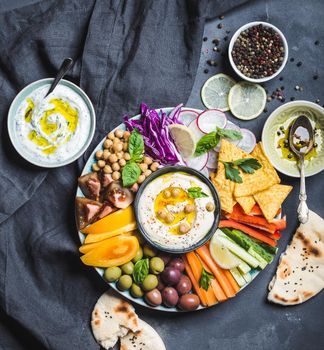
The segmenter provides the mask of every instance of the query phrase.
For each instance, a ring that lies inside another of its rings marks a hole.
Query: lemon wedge
[[[188,127],[184,125],[178,124],[173,124],[169,125],[169,130],[177,149],[184,159],[187,159],[193,156],[196,148],[196,139],[195,135],[192,130]]]

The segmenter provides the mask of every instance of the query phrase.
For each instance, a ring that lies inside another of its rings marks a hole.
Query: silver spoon
[[[308,221],[309,210],[306,202],[307,198],[306,192],[305,177],[304,157],[311,151],[314,145],[314,131],[311,122],[306,116],[302,115],[295,119],[290,129],[289,136],[289,144],[290,148],[296,155],[299,159],[300,179],[299,205],[297,210],[298,216],[299,221],[304,224]]]
[[[61,65],[61,66],[54,80],[51,85],[51,86],[49,90],[45,96],[44,99],[52,92],[60,81],[71,67],[73,65],[73,61],[72,58],[65,58]]]

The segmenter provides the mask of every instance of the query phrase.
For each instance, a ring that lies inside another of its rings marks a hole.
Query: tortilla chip
[[[253,197],[254,196],[246,196],[244,197],[237,197],[236,199],[239,204],[242,208],[245,213],[245,214],[249,214],[256,203]]]
[[[237,200],[237,197],[243,197],[253,195],[270,187],[275,184],[280,183],[280,179],[276,171],[265,154],[261,142],[256,145],[256,146],[252,152],[249,156],[257,159],[261,163],[262,167],[251,174],[241,172],[241,176],[243,181],[244,182],[235,184],[234,196]]]
[[[218,166],[217,173],[211,174],[211,179],[217,190],[220,198],[222,210],[231,213],[236,202],[233,196],[233,192],[235,187],[235,183],[225,178],[225,170],[224,165],[220,162],[218,162]],[[244,151],[240,149],[231,143],[223,139],[221,143],[218,159],[227,162],[242,158],[247,155]]]
[[[257,193],[253,196],[256,201],[260,207],[262,211],[263,215],[264,215],[268,222],[271,222],[276,215],[279,209],[286,198],[292,189],[292,186],[276,184],[268,189],[261,192]]]

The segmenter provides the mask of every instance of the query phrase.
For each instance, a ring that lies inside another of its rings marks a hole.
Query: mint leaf
[[[240,131],[228,129],[224,129],[217,127],[216,130],[217,134],[221,137],[226,138],[233,140],[241,140],[243,137],[241,132]]]
[[[208,197],[208,195],[203,192],[202,193],[202,188],[200,187],[192,187],[188,189],[188,196],[192,198],[199,198]]]
[[[126,163],[122,170],[122,179],[123,185],[124,187],[128,187],[134,184],[138,179],[141,173],[141,169],[140,168],[134,161],[131,161]]]
[[[213,274],[208,272],[202,266],[202,272],[201,277],[199,281],[199,286],[205,290],[206,291],[208,291],[208,289],[212,280],[213,278],[214,280],[214,276]]]
[[[213,148],[216,147],[219,142],[220,138],[218,134],[215,131],[203,136],[198,142],[196,146],[195,155],[195,156],[199,156],[207,152]]]
[[[137,261],[134,267],[133,276],[134,282],[137,284],[141,284],[144,280],[147,275],[148,275],[149,271],[149,259],[147,258],[145,259],[144,259]]]
[[[142,136],[139,132],[138,129],[135,128],[132,132],[129,138],[128,145],[128,151],[132,160],[136,162],[140,162],[143,158],[144,146],[144,141]]]
[[[257,159],[251,158],[247,158],[243,159],[239,159],[233,162],[235,166],[236,164],[243,172],[252,174],[256,170],[260,169],[262,166]]]

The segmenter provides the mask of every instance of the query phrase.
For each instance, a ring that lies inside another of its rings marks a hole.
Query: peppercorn
[[[314,80],[317,80],[318,79],[318,75],[316,73],[313,77]]]
[[[282,81],[283,79],[283,77],[280,77],[279,80]]]
[[[224,15],[220,15],[219,18],[221,20],[223,20],[224,19]]]
[[[206,74],[210,71],[207,69],[205,69],[204,72]]]
[[[314,43],[315,45],[319,45],[320,42],[318,41],[320,40],[316,40]]]
[[[216,39],[213,39],[212,43],[216,45],[216,47],[219,43],[219,39],[218,38],[214,38]]]
[[[321,102],[319,101],[321,100],[317,99],[316,98],[315,103],[319,104]]]
[[[217,27],[219,28],[217,29],[222,29],[223,28],[223,24],[221,23],[219,23]]]
[[[225,41],[229,40],[228,39],[228,36],[226,36],[222,39]]]
[[[295,65],[298,67],[302,66],[302,62],[300,61]]]
[[[279,129],[282,131],[284,131],[284,126],[280,126]]]
[[[290,100],[290,101],[294,101],[295,99],[295,97],[291,97]]]
[[[290,62],[294,62],[294,58],[292,58],[294,57],[290,58]]]
[[[277,131],[277,135],[280,136],[281,134],[281,132],[279,131]]]
[[[204,37],[203,40],[205,42],[208,40],[207,37]]]
[[[290,159],[294,156],[290,153],[288,155],[289,160]]]

